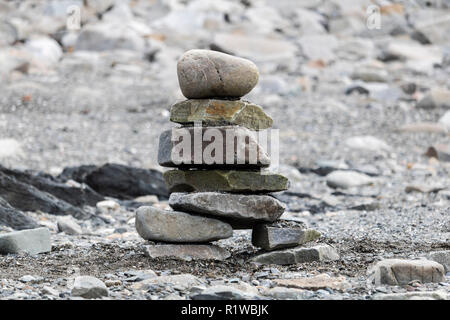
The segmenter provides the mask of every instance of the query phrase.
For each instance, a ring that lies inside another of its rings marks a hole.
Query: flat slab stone
[[[26,252],[32,255],[43,253],[51,251],[51,236],[49,230],[46,228],[38,228],[34,229],[13,232],[5,234],[0,234],[0,254],[15,254],[21,252]]]
[[[250,195],[210,192],[201,192],[197,193],[171,193],[169,200],[169,205],[175,210],[198,213],[204,215],[216,216],[223,220],[229,222],[232,226],[240,221],[242,226],[244,224],[252,225],[258,222],[272,222],[279,218],[285,210],[286,206],[278,200],[268,195]]]
[[[175,192],[209,192],[217,191],[237,193],[252,193],[275,192],[289,189],[289,182],[287,178],[279,174],[263,174],[259,171],[214,170],[171,170],[165,172],[163,175],[170,193]]]
[[[291,288],[297,288],[311,290],[316,290],[329,288],[335,290],[343,290],[349,287],[345,277],[341,276],[337,277],[332,277],[327,274],[319,274],[319,275],[311,277],[296,278],[290,279],[277,279],[273,281],[277,284],[275,285]]]
[[[230,257],[230,253],[226,249],[213,245],[202,245],[180,244],[165,244],[163,245],[153,245],[145,247],[145,255],[151,258],[174,258],[187,261],[198,260],[212,260],[221,261],[226,259]]]
[[[249,60],[216,51],[195,49],[185,52],[178,62],[177,67],[177,71],[180,88],[184,96],[188,98],[241,97],[251,91],[257,83],[259,78],[259,73],[255,64]]]
[[[319,245],[314,247],[306,248],[302,248],[302,247],[277,251],[268,252],[257,256],[252,259],[253,262],[261,264],[265,264],[288,265],[292,264],[301,263],[320,261],[334,261],[339,260],[339,255],[336,249],[328,245]]]
[[[140,236],[146,240],[172,242],[190,242],[194,243],[201,242],[208,242],[231,237],[233,233],[232,228],[229,224],[215,219],[205,217],[195,216],[187,213],[176,211],[170,211],[148,206],[144,206],[137,209],[135,222],[137,231]]]
[[[158,157],[158,162],[161,166],[168,167],[193,168],[218,168],[222,167],[233,168],[252,168],[257,169],[261,167],[266,167],[270,165],[270,158],[261,146],[258,144],[256,135],[245,127],[225,126],[221,127],[191,127],[175,128],[165,131],[160,135]]]
[[[170,114],[170,121],[182,124],[193,124],[194,122],[201,121],[202,125],[209,126],[240,125],[251,130],[261,130],[271,128],[273,124],[273,119],[265,113],[262,107],[252,103],[240,100],[197,99],[190,99],[177,103],[171,107]]]
[[[252,231],[252,244],[256,247],[262,248],[269,251],[274,250],[298,246],[317,239],[322,235],[319,232],[313,229],[289,228],[284,228],[272,227],[266,224],[259,224],[254,227]]]
[[[367,271],[370,277],[371,277],[376,285],[404,285],[416,280],[420,281],[423,283],[435,282],[436,283],[444,281],[445,275],[444,267],[440,264],[434,261],[426,260],[415,260],[393,259],[386,259],[377,263]]]

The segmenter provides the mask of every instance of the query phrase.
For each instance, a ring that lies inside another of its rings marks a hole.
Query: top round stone
[[[255,64],[247,59],[241,58],[215,51],[194,49],[185,52],[178,62],[177,67],[178,78],[181,90],[184,96],[189,99],[222,97],[239,98],[250,92],[254,88],[258,81],[259,73]]]

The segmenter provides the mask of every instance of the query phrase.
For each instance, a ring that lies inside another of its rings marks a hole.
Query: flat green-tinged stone
[[[263,174],[259,171],[214,170],[171,170],[164,173],[164,178],[170,192],[190,192],[195,191],[200,192],[217,191],[243,193],[255,193],[274,192],[287,190],[289,186],[289,182],[287,178],[280,174],[268,173]]]
[[[239,125],[252,130],[261,130],[271,128],[273,123],[272,118],[265,113],[263,109],[259,106],[246,101],[236,100],[200,99],[190,99],[174,104],[171,109],[171,116],[170,121],[183,124],[191,124],[197,121],[202,121],[205,126]]]

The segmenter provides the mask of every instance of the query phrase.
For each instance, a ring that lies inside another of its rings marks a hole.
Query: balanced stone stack
[[[273,232],[280,228],[265,225],[275,222],[284,212],[285,205],[267,193],[286,190],[289,185],[288,179],[280,174],[261,171],[270,165],[270,157],[257,140],[257,132],[272,127],[272,118],[266,114],[261,107],[240,98],[250,92],[258,82],[259,73],[255,64],[248,60],[209,50],[189,50],[179,60],[177,68],[180,87],[183,94],[187,99],[172,106],[170,114],[171,121],[182,125],[162,133],[160,137],[158,160],[160,166],[178,168],[164,172],[164,178],[170,193],[169,204],[173,211],[152,207],[141,207],[136,212],[136,227],[139,234],[145,239],[159,242],[182,243],[203,243],[231,237],[233,229],[254,229],[253,244],[268,250],[287,247],[280,243],[273,245]],[[177,246],[152,247],[148,255],[155,257],[166,254]],[[190,252],[194,257],[205,250],[205,246],[191,246],[193,250],[183,249],[183,253]],[[290,228],[282,235],[292,242],[293,234],[298,238],[299,233]],[[288,246],[299,245],[290,242]]]

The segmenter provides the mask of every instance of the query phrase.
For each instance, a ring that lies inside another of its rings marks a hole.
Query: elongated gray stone
[[[247,128],[251,130],[260,130],[267,129],[272,127],[273,121],[271,117],[267,115],[261,107],[255,104],[246,101],[238,100],[201,99],[200,99],[190,99],[177,103],[171,107],[170,114],[170,121],[182,124],[192,124],[201,121],[202,125],[207,126],[239,125]]]
[[[34,229],[19,231],[0,235],[0,254],[15,254],[21,252],[26,252],[32,255],[40,253],[51,252],[51,238],[49,230],[46,228],[37,228]]]
[[[175,128],[163,132],[160,136],[158,156],[158,163],[162,166],[169,167],[192,168],[219,168],[223,167],[232,168],[253,168],[266,167],[270,165],[270,159],[264,150],[258,143],[255,134],[251,131],[243,127],[225,126],[221,127],[193,127]]]
[[[230,225],[219,220],[197,216],[182,212],[164,210],[148,206],[142,206],[136,212],[136,217],[135,222],[137,231],[140,236],[147,240],[171,242],[192,242],[192,243],[213,241],[228,238],[232,236],[233,232]]]
[[[273,192],[287,190],[289,186],[289,182],[287,178],[279,174],[270,173],[264,174],[258,171],[215,170],[171,170],[165,172],[163,175],[170,193],[175,192],[190,192],[194,191],[201,192],[213,192],[217,191],[237,193],[254,193]]]
[[[222,219],[238,220],[243,223],[247,221],[250,225],[259,222],[272,222],[279,218],[285,210],[286,206],[278,200],[270,196],[264,195],[250,195],[210,192],[200,192],[198,193],[171,193],[169,200],[169,205],[175,210],[179,210],[189,212],[193,212],[204,215],[216,216]]]
[[[214,260],[221,261],[226,259],[230,257],[230,253],[226,250],[220,247],[212,245],[204,245],[198,244],[194,245],[190,244],[166,244],[162,245],[151,245],[145,247],[145,255],[151,258],[174,258],[187,261],[196,260]]]
[[[177,69],[179,84],[183,95],[188,98],[234,97],[239,98],[251,91],[257,83],[259,78],[259,73],[255,64],[247,59],[241,58],[215,51],[194,49],[185,52],[178,62]]]
[[[307,248],[302,248],[302,247],[277,251],[268,252],[257,256],[252,259],[253,262],[261,264],[268,264],[287,265],[291,264],[312,262],[319,261],[332,261],[339,260],[339,253],[332,247],[328,245],[318,245],[313,247]]]
[[[332,172],[326,176],[326,182],[329,187],[336,188],[342,188],[344,189],[354,187],[358,187],[373,184],[375,180],[371,177],[364,174],[353,171],[343,171],[339,170]]]
[[[303,230],[299,228],[279,228],[264,224],[259,224],[254,227],[252,233],[252,244],[257,247],[262,248],[269,251],[298,246],[317,239],[322,235],[317,231],[313,229],[309,229]]]
[[[445,273],[442,265],[434,261],[426,260],[415,260],[393,259],[386,259],[379,262],[369,269],[368,273],[376,285],[405,285],[412,281],[417,280],[421,281],[422,283],[435,282],[437,283],[443,281]]]

